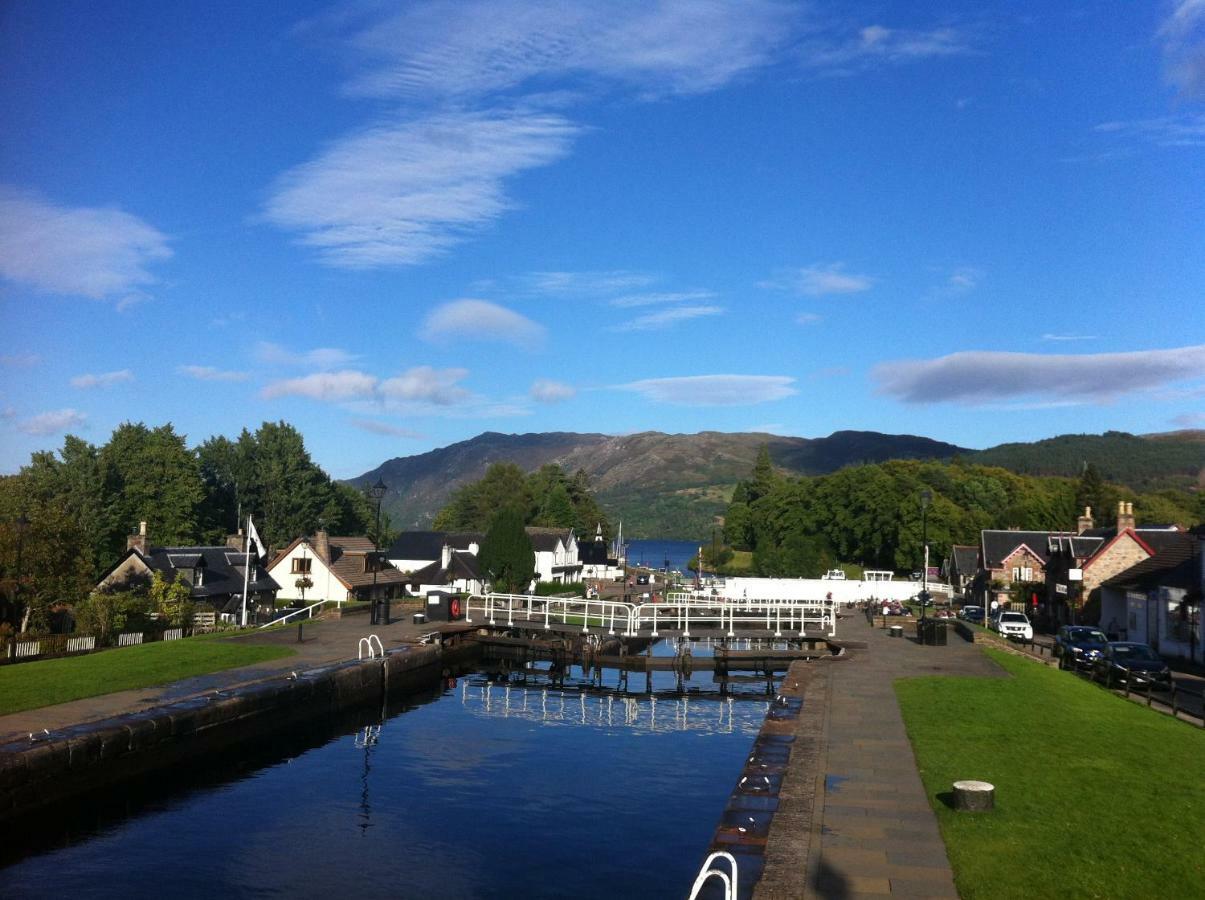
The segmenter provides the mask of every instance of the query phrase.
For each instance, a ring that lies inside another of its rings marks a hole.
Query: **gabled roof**
[[[414,587],[424,584],[432,585],[447,584],[455,580],[460,579],[480,581],[481,577],[476,556],[468,551],[459,551],[453,550],[447,568],[441,568],[439,561],[430,564],[405,577],[405,582]]]
[[[439,560],[446,535],[443,531],[409,531],[400,533],[385,553],[389,559]]]
[[[1045,564],[1049,560],[1048,539],[1053,532],[1043,531],[994,530],[985,529],[981,533],[981,548],[984,569],[1003,569],[1004,562],[1019,547],[1023,544],[1030,548],[1032,554]]]
[[[1155,555],[1104,581],[1103,585],[1120,589],[1146,591],[1162,587],[1173,587],[1190,589],[1199,583],[1199,569],[1201,549],[1201,542],[1182,532],[1178,540],[1169,542]]]
[[[1068,555],[1074,559],[1081,560],[1087,559],[1097,552],[1104,543],[1103,537],[1063,533],[1054,533],[1048,539],[1047,551],[1051,555],[1058,553]]]
[[[564,547],[568,547],[573,538],[573,530],[569,528],[556,528],[528,526],[525,529],[535,551],[540,552],[555,552],[558,543]]]
[[[1086,569],[1092,567],[1094,563],[1103,558],[1107,551],[1116,544],[1128,538],[1132,540],[1150,556],[1155,556],[1155,551],[1134,530],[1126,529],[1102,545],[1082,566]]]
[[[243,592],[246,555],[233,553],[225,546],[190,546],[186,547],[152,547],[144,554],[136,548],[130,549],[106,572],[102,582],[134,555],[146,568],[148,573],[159,572],[168,580],[175,580],[181,572],[190,585],[190,594],[194,599],[211,602],[215,602]],[[254,561],[247,586],[249,593],[271,593],[279,590],[280,586],[260,563]],[[199,569],[203,571],[202,585],[192,584],[193,572]]]
[[[960,574],[972,574],[977,570],[979,552],[979,548],[971,545],[953,545],[951,555],[954,571]]]
[[[314,542],[308,537],[297,538],[272,560],[268,568],[274,568],[300,544],[304,542],[310,547],[315,559],[324,564],[344,587],[349,589],[368,586],[374,583],[372,571],[366,571],[366,559],[375,552],[371,538],[361,536],[329,537],[330,559],[324,559],[314,546]],[[389,563],[386,551],[381,551],[383,565],[376,573],[376,585],[400,584],[406,582],[399,571]]]

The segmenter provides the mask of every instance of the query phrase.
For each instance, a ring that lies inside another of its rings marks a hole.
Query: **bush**
[[[534,594],[543,597],[569,593],[582,597],[585,596],[586,587],[584,583],[580,582],[565,583],[547,582],[542,581],[537,583]]]
[[[143,631],[153,622],[154,604],[148,596],[127,592],[94,592],[75,609],[76,631],[96,635],[100,644],[109,643],[114,635],[128,631]]]

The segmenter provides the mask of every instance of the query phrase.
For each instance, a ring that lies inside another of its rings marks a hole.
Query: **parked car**
[[[977,605],[963,605],[958,612],[958,618],[970,621],[982,622],[984,612],[982,607]]]
[[[636,580],[637,585],[649,585],[649,575],[639,575]]]
[[[993,629],[1003,636],[1010,638],[1017,638],[1028,641],[1033,640],[1033,629],[1027,617],[1024,613],[1012,611],[1004,611],[994,620]]]
[[[1099,658],[1094,662],[1093,671],[1094,677],[1105,682],[1106,686],[1121,682],[1128,682],[1132,685],[1149,686],[1159,689],[1171,689],[1171,672],[1166,662],[1148,645],[1134,642],[1111,642],[1106,644]]]
[[[1060,628],[1054,640],[1053,654],[1059,661],[1060,668],[1068,668],[1076,666],[1090,664],[1100,657],[1108,641],[1104,633],[1094,626],[1081,626],[1065,625]]]

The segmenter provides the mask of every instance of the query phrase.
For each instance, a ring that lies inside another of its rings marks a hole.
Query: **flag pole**
[[[246,551],[244,579],[244,587],[242,599],[242,606],[241,623],[242,627],[246,627],[247,623],[247,594],[249,586],[249,577],[251,534],[252,522],[250,514],[248,520],[248,528],[246,538]]]

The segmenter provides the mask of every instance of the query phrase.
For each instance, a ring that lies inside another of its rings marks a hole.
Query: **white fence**
[[[664,603],[628,603],[613,600],[547,597],[507,594],[473,595],[465,603],[465,622],[482,621],[491,625],[539,627],[550,629],[553,624],[579,626],[584,634],[592,627],[606,629],[608,634],[657,637],[666,629],[690,636],[692,624],[697,628],[714,627],[734,638],[738,628],[770,631],[776,637],[792,634],[800,636],[819,633],[829,637],[835,637],[837,601],[828,598],[799,600],[709,597],[698,594],[670,593]]]
[[[132,632],[130,633],[123,633],[118,635],[117,647],[125,647],[143,644],[143,632]]]

